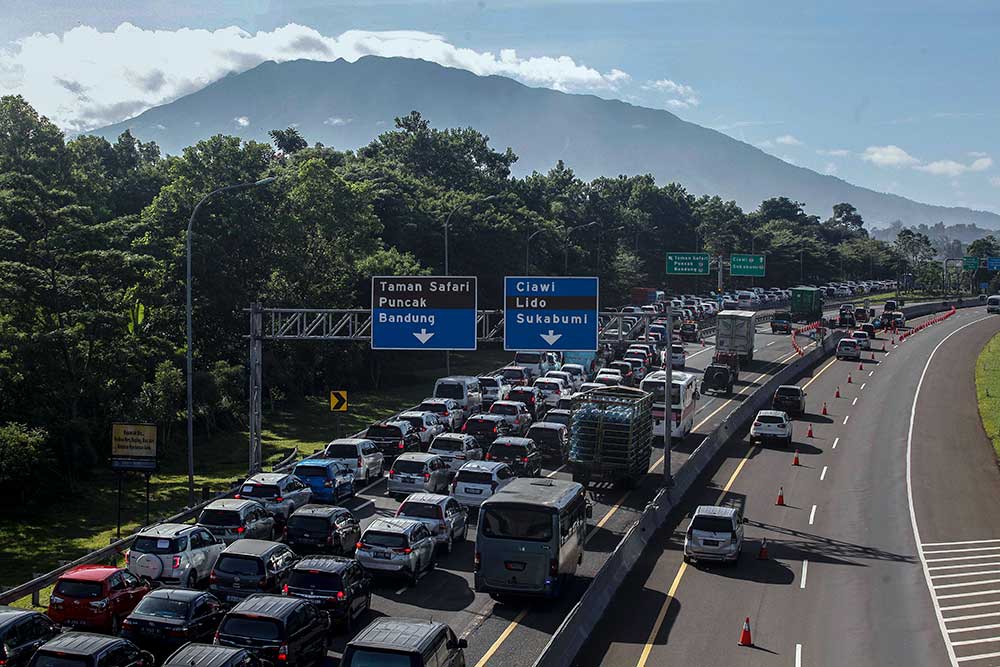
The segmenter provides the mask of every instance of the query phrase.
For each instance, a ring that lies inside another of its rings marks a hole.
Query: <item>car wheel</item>
[[[366,487],[371,484],[371,470],[368,466],[365,469],[365,474],[363,484]]]
[[[114,615],[111,617],[110,630],[110,634],[116,636],[119,634],[121,627],[121,621],[119,615]]]
[[[186,583],[185,587],[191,589],[197,589],[198,580],[196,572],[192,570],[189,575]]]
[[[453,551],[454,545],[454,534],[449,533],[448,539],[445,545],[445,552],[450,555]]]
[[[468,526],[468,520],[463,524],[463,528],[460,535],[459,540],[463,542],[467,540]]]

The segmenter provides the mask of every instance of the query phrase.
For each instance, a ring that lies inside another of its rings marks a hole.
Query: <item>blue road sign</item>
[[[985,290],[989,288],[989,282],[980,282],[979,286],[981,290]]]
[[[596,351],[598,344],[598,277],[505,277],[504,347],[507,351],[528,350]]]
[[[417,350],[476,350],[477,279],[472,277],[386,276],[372,278],[372,349]]]
[[[1000,257],[988,257],[987,260],[987,269],[993,271],[1000,270]]]

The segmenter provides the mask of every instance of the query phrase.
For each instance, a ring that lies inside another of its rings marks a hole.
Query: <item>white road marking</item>
[[[940,566],[927,568],[931,571],[950,570],[976,567],[991,566],[1000,566],[1000,562],[992,562],[990,563],[979,563],[948,566]]]
[[[395,592],[396,595],[401,595],[407,591],[408,590],[408,586],[404,586]]]
[[[825,477],[827,470],[827,466],[824,466],[821,472],[820,479],[820,481],[823,481]]]
[[[802,644],[796,644],[795,655],[795,667],[802,667]]]
[[[866,387],[866,383],[863,383],[860,388],[862,390]]]
[[[993,652],[993,653],[973,655],[971,656],[964,656],[960,658],[957,658],[957,662],[961,662],[975,660],[979,660],[996,657],[1000,657],[1000,652]]]
[[[831,448],[836,449],[837,446],[839,442],[839,437],[838,437],[834,439],[833,447]]]
[[[997,556],[997,554],[983,554],[983,555],[941,558],[924,558],[925,561],[929,563],[934,562],[946,562],[974,560],[985,558],[993,558]]]
[[[925,543],[920,546],[923,548],[929,547],[959,545],[989,543],[1000,543],[1000,539],[987,539],[983,540],[971,540],[961,541],[945,542]]]
[[[855,397],[852,402],[852,406],[856,405],[857,401],[858,401],[858,397]]]
[[[885,353],[885,357],[888,357],[891,352],[890,351],[886,351]]]
[[[996,607],[998,603],[996,602],[986,602],[982,603],[976,603],[944,607],[940,607],[941,612],[963,609],[990,607]],[[946,633],[947,629],[942,625],[942,631]],[[953,619],[942,619],[946,622]],[[934,604],[937,604],[936,599]]]
[[[912,446],[917,404],[924,379],[937,350],[955,334],[987,317],[974,320],[957,328],[942,339],[932,350],[926,361],[918,381],[912,402],[907,436],[906,455],[906,483],[908,506],[914,540],[918,545],[922,544],[914,506],[912,476]],[[954,649],[948,638],[947,628],[945,624],[944,611],[965,608],[974,608],[974,605],[962,605],[945,608],[941,607],[933,592],[932,582],[928,562],[921,549],[918,550],[925,579],[948,655],[950,664],[954,667],[961,661],[970,660],[972,656],[964,656],[960,659],[956,657]],[[995,605],[997,603],[976,603],[975,607]]]
[[[813,525],[815,517],[817,506],[814,504],[812,507],[809,518],[809,525]]]
[[[800,589],[805,589],[806,585],[808,570],[808,560],[803,560],[802,567],[802,571],[800,581]]]
[[[874,374],[874,370],[873,370],[869,372],[868,376],[870,377]]]
[[[952,634],[966,632],[1000,628],[1000,624],[989,624],[989,625],[966,627],[954,629],[947,631]]]
[[[976,597],[986,595],[1000,594],[1000,589],[994,589],[990,590],[976,591],[961,593],[956,593],[936,596],[941,600],[967,597]]]
[[[365,507],[370,504],[374,504],[374,500],[367,500],[367,501],[355,507],[351,508],[351,511],[357,511]]]
[[[766,344],[766,346],[770,346],[774,344],[777,341],[771,341]]]
[[[1000,579],[990,579],[988,580],[981,580],[968,582],[949,584],[944,584],[934,585],[934,589],[949,589],[972,586],[984,584],[991,584],[1000,583]]]
[[[845,424],[848,422],[850,415],[846,415],[844,419],[843,424],[847,425]]]
[[[976,644],[985,643],[991,643],[1000,642],[1000,636],[994,636],[992,637],[979,639],[959,641],[951,642],[956,646]]]
[[[989,612],[989,613],[958,616],[948,618],[945,622],[961,621],[1000,616],[1000,612]]]
[[[1000,546],[993,547],[979,547],[955,549],[933,550],[924,550],[924,554],[953,553],[973,552],[988,551],[993,551],[1000,550]]]
[[[952,578],[973,576],[988,575],[1000,575],[1000,570],[987,570],[983,571],[969,572],[949,574],[932,575],[932,579]]]

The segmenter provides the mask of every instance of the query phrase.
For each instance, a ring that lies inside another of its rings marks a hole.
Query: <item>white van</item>
[[[994,295],[987,298],[987,314],[1000,314],[1000,295]]]
[[[482,394],[478,378],[470,376],[450,376],[436,380],[433,394],[433,398],[446,398],[454,400],[464,410],[466,415],[477,414],[482,411]]]
[[[532,379],[544,376],[550,370],[559,370],[561,366],[558,355],[552,352],[526,351],[517,351],[511,365],[521,366],[527,368]]]

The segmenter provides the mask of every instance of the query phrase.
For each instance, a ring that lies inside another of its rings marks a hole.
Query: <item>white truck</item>
[[[752,361],[755,343],[755,311],[723,310],[717,316],[716,351],[734,353],[738,355],[742,363]]]

